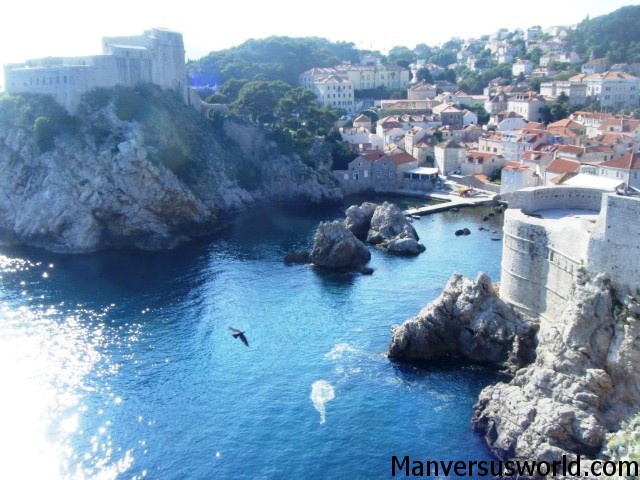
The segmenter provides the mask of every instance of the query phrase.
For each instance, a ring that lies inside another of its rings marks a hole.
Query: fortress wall
[[[616,286],[630,290],[633,294],[640,289],[640,198],[627,197],[610,194],[603,197],[603,208],[600,216],[597,221],[589,246],[587,258],[587,267],[589,271],[608,273]]]
[[[568,187],[558,186],[560,187],[536,187],[523,189],[512,193],[508,198],[509,208],[517,209],[521,209],[526,212],[535,212],[540,210],[561,208],[572,209],[582,209],[596,211],[600,211],[603,190],[592,188]]]
[[[544,260],[547,256],[546,239],[546,233],[542,227],[528,224],[521,219],[521,212],[508,209],[505,213],[503,229],[504,234],[500,286],[500,296],[506,301],[520,307],[530,316],[537,316],[543,308],[541,302],[542,298],[540,293],[543,289],[545,273],[544,268]]]
[[[607,273],[617,289],[640,295],[640,198],[620,196],[613,194],[601,195],[600,191],[588,189],[571,189],[551,188],[539,193],[535,190],[516,192],[520,194],[516,201],[511,203],[505,213],[503,250],[500,293],[502,298],[530,316],[540,316],[552,322],[562,311],[571,297],[574,282],[579,269],[583,267],[590,273]],[[599,196],[601,208],[596,222],[571,217],[551,219],[543,219],[525,215],[522,211],[574,208],[594,210]]]
[[[121,37],[106,37],[103,41],[104,55],[77,57],[52,57],[30,60],[23,64],[5,65],[5,88],[8,93],[38,93],[52,95],[54,99],[72,113],[84,93],[97,87],[111,87],[116,85],[133,86],[139,83],[150,82],[165,88],[177,89],[186,102],[188,97],[185,63],[185,54],[182,34],[160,29],[152,29],[139,36]]]
[[[500,294],[501,298],[517,307],[529,316],[536,317],[541,315],[551,320],[560,315],[572,293],[574,279],[581,262],[569,253],[552,244],[546,228],[540,220],[526,216],[519,210],[508,209],[505,213],[503,249],[501,269]]]

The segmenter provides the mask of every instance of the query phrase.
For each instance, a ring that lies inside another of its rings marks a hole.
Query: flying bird
[[[248,341],[245,335],[244,334],[245,332],[239,330],[232,327],[229,327],[230,332],[231,331],[234,338],[239,338],[248,348],[249,344]]]

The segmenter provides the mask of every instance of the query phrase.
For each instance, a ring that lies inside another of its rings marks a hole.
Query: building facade
[[[6,92],[14,94],[25,93],[36,93],[50,95],[70,112],[74,111],[83,94],[98,87],[112,87],[118,85],[133,87],[140,83],[152,83],[168,89],[176,89],[186,102],[188,98],[188,90],[185,63],[185,53],[182,34],[164,29],[154,28],[138,36],[116,37],[104,37],[102,43],[103,55],[75,57],[51,57],[29,60],[22,64],[9,64],[4,67]]]

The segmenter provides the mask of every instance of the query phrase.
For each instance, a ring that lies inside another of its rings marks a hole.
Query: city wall
[[[595,189],[564,187],[544,187],[517,191],[509,200],[509,207],[505,212],[503,249],[500,290],[501,297],[531,317],[541,317],[551,321],[558,317],[572,297],[574,283],[579,270],[583,268],[592,273],[604,272],[609,274],[615,286],[622,292],[637,291],[640,286],[640,274],[637,260],[640,256],[640,199],[607,194]],[[536,212],[544,211],[561,212],[556,215],[543,215],[549,218],[538,218]],[[570,211],[579,211],[588,215],[584,216],[572,215]]]

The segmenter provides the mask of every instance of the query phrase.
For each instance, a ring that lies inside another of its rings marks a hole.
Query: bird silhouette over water
[[[248,348],[249,344],[248,341],[245,335],[244,336],[244,332],[232,327],[229,327],[230,332],[231,331],[234,338],[239,338]]]

